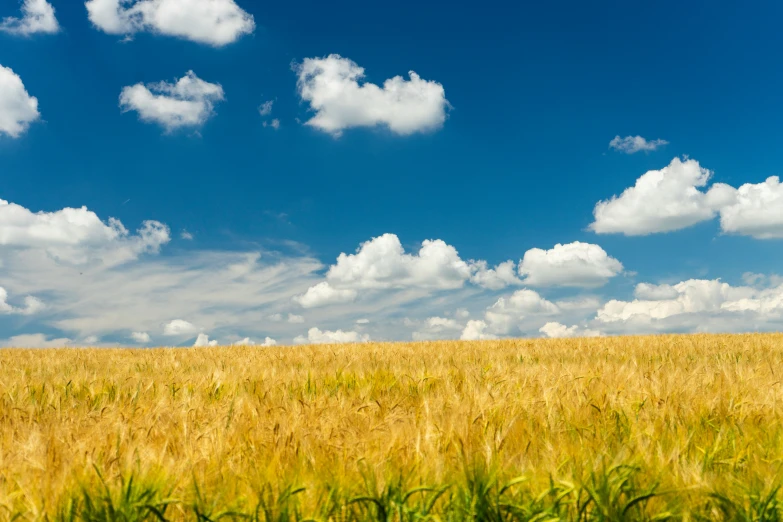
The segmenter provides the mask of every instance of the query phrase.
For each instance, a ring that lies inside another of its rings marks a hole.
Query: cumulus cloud
[[[234,0],[89,0],[85,3],[90,21],[95,27],[109,34],[129,36],[141,32],[148,32],[180,38],[216,47],[220,47],[234,42],[244,35],[252,33],[255,28],[254,17],[238,6]]]
[[[149,343],[151,339],[149,334],[146,332],[132,332],[130,337],[136,342],[143,344]]]
[[[328,282],[324,281],[310,288],[303,294],[294,297],[293,300],[305,308],[312,308],[332,304],[346,303],[354,300],[357,295],[357,291],[350,289],[335,289]]]
[[[490,306],[485,311],[483,320],[469,320],[463,329],[460,339],[467,340],[495,339],[519,330],[522,323],[526,318],[545,316],[560,313],[558,306],[531,289],[521,289],[508,296],[500,297]]]
[[[434,81],[426,81],[412,71],[408,72],[410,79],[406,80],[399,76],[386,80],[382,87],[368,82],[360,83],[365,76],[364,69],[349,59],[333,54],[323,58],[307,58],[296,69],[298,76],[298,92],[303,101],[308,102],[315,115],[305,124],[338,137],[347,128],[385,125],[395,134],[404,135],[435,130],[443,125],[449,105],[442,85]]]
[[[459,332],[465,327],[454,319],[435,316],[426,319],[417,331],[412,332],[412,338],[417,341],[435,339],[451,339],[459,336]]]
[[[720,183],[713,184],[708,191],[699,190],[706,186],[712,174],[709,170],[702,168],[696,160],[688,159],[683,161],[676,157],[668,166],[660,170],[651,170],[644,174],[636,181],[635,186],[627,189],[619,196],[597,203],[594,210],[595,221],[588,228],[597,233],[621,233],[628,236],[644,235],[679,230],[714,218],[722,208],[732,204],[736,198],[736,190],[728,185]]]
[[[509,297],[501,297],[490,307],[485,311],[485,320],[491,333],[504,335],[510,333],[526,316],[555,314],[560,312],[559,307],[531,289],[522,289],[515,292]]]
[[[715,183],[708,190],[704,190],[712,174],[709,170],[702,168],[697,161],[674,159],[666,168],[647,172],[637,180],[635,186],[627,189],[619,196],[598,203],[594,210],[595,221],[589,226],[595,233],[621,233],[627,235],[641,235],[678,230],[720,216],[721,230],[726,233],[749,236],[759,239],[774,239],[783,238],[783,186],[777,176],[773,176],[758,184],[745,184],[737,188],[721,183]]]
[[[27,131],[31,123],[37,121],[40,117],[37,98],[29,95],[21,79],[11,68],[5,67],[0,64],[0,135],[4,134],[13,138],[17,138]]]
[[[609,143],[609,147],[621,152],[628,154],[633,154],[641,151],[646,152],[654,151],[668,144],[668,141],[662,139],[648,140],[640,136],[627,136],[622,138],[618,135],[613,138]]]
[[[269,122],[265,121],[263,123],[263,127],[269,127],[275,129],[273,130],[278,130],[280,126],[280,122],[279,119],[273,119]]]
[[[257,343],[248,337],[232,343],[235,346],[256,346],[269,347],[277,345],[277,341],[267,336],[261,343]]]
[[[460,258],[455,248],[440,240],[425,240],[417,254],[410,254],[405,252],[399,239],[396,235],[388,233],[361,244],[356,254],[341,253],[326,274],[326,280],[312,287],[304,294],[293,299],[305,308],[310,308],[330,304],[351,302],[356,299],[359,290],[381,290],[413,288],[432,290],[456,289],[462,287],[465,281],[471,277],[471,267]]]
[[[778,301],[781,297],[778,293],[779,289],[759,291],[750,287],[734,287],[719,280],[696,280],[692,279],[673,285],[638,285],[636,295],[643,298],[630,301],[610,300],[597,312],[596,320],[605,323],[632,321],[644,323],[687,314],[712,313],[724,311],[762,310],[771,311],[777,309]]]
[[[668,284],[661,284],[659,285],[647,283],[640,283],[635,288],[634,295],[637,299],[646,300],[659,300],[676,299],[680,292],[673,286]]]
[[[321,344],[344,343],[353,343],[368,342],[371,338],[366,334],[361,334],[355,331],[344,331],[340,330],[332,331],[321,331],[318,327],[313,327],[308,330],[307,336],[298,336],[294,339],[294,343],[299,344]]]
[[[435,289],[449,289],[460,288],[470,276],[470,267],[459,256],[455,248],[441,240],[425,240],[417,254],[406,254],[398,237],[393,234],[384,234],[362,244],[354,255],[342,253],[337,257],[337,263],[330,268],[327,274],[327,279],[330,283],[344,287],[359,289],[377,289],[400,288],[412,286]]]
[[[550,250],[544,250],[536,248],[527,251],[519,266],[519,272],[524,278],[523,282],[528,285],[543,286],[597,287],[603,285],[611,278],[621,273],[624,266],[616,259],[611,257],[598,245],[579,242],[574,242],[569,244],[558,244]]]
[[[517,277],[516,272],[515,263],[511,260],[500,263],[494,268],[489,268],[486,261],[480,260],[478,261],[472,261],[470,265],[472,273],[470,281],[478,286],[492,290],[499,290],[508,286],[521,285],[522,281]]]
[[[469,320],[460,337],[461,340],[490,340],[497,339],[498,336],[489,332],[489,326],[484,320]]]
[[[51,4],[45,0],[24,0],[21,8],[22,14],[22,18],[10,17],[4,18],[0,25],[0,32],[23,36],[28,36],[38,33],[43,33],[52,34],[57,33],[60,29],[58,22],[55,16],[55,11]]]
[[[209,347],[218,345],[218,340],[210,340],[207,334],[203,333],[199,333],[193,347]]]
[[[287,317],[287,322],[291,324],[299,324],[304,323],[304,318],[303,316],[289,313]]]
[[[589,296],[580,296],[569,298],[556,301],[555,304],[561,311],[583,311],[590,310],[595,311],[600,307],[601,302],[598,298]]]
[[[123,112],[136,111],[142,121],[161,125],[168,132],[183,128],[196,128],[202,126],[214,113],[214,105],[224,99],[224,92],[221,85],[207,82],[197,77],[193,71],[189,71],[175,83],[162,82],[147,84],[140,83],[125,87],[121,90],[119,106]]]
[[[581,328],[576,325],[569,327],[557,322],[548,322],[538,330],[548,338],[563,338],[586,337],[596,337],[601,335],[600,331],[586,328]]]
[[[0,286],[0,314],[32,315],[44,309],[46,305],[39,299],[30,295],[24,298],[24,307],[16,307],[8,303],[8,293],[6,289]]]
[[[759,239],[778,239],[783,238],[783,186],[777,176],[771,176],[763,183],[742,185],[733,193],[734,197],[731,201],[720,209],[720,217],[721,229],[726,233],[750,236]]]
[[[157,221],[145,221],[135,235],[131,235],[118,219],[110,218],[106,224],[93,212],[84,207],[78,208],[66,208],[52,212],[33,212],[21,206],[0,199],[0,246],[31,249],[43,249],[52,257],[74,264],[82,264],[97,260],[109,265],[120,264],[146,253],[158,253],[162,245],[170,242],[169,228]]]
[[[163,334],[169,336],[189,335],[197,332],[198,328],[190,322],[180,319],[176,319],[169,322],[164,325]]]

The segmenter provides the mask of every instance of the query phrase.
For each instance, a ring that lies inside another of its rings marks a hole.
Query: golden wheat
[[[185,507],[203,501],[202,495],[226,509],[250,509],[268,494],[280,498],[286,487],[306,488],[296,494],[302,514],[314,517],[328,492],[343,491],[345,500],[398,482],[406,487],[455,483],[481,468],[501,482],[524,476],[530,492],[553,483],[580,484],[620,463],[640,469],[641,488],[656,485],[662,496],[653,500],[662,511],[699,507],[707,494],[755,484],[768,487],[778,479],[783,456],[783,425],[781,421],[783,334],[626,337],[564,340],[521,340],[340,345],[287,348],[234,347],[134,350],[114,349],[0,350],[0,517],[55,518],[64,501],[104,480],[107,488],[129,477],[162,487],[171,502],[168,519],[189,518]]]

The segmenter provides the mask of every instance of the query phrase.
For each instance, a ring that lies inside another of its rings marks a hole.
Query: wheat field
[[[684,335],[557,340],[447,341],[441,342],[305,346],[292,348],[224,347],[177,349],[0,350],[0,519],[69,521],[212,520],[408,520],[780,520],[783,514],[779,490],[783,452],[782,402],[783,334]]]

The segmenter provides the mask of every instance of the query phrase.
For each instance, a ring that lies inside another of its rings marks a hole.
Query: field
[[[393,520],[397,521],[526,520],[780,520],[783,516],[783,495],[778,491],[783,461],[783,334],[752,334],[315,346],[291,348],[229,347],[139,350],[0,350],[0,519],[77,521],[198,520]]]

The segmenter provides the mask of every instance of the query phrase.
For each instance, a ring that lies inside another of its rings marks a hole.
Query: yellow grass
[[[618,464],[638,467],[633,487],[660,492],[643,508],[687,517],[699,510],[716,519],[722,516],[708,494],[734,492],[748,503],[754,488],[767,492],[782,475],[783,335],[763,335],[702,335],[581,339],[312,346],[289,348],[225,347],[183,349],[125,350],[116,349],[0,350],[0,518],[21,515],[27,519],[54,518],[58,509],[104,480],[110,491],[129,477],[165,489],[161,496],[169,499],[168,519],[194,519],[189,507],[204,502],[217,509],[251,512],[260,500],[279,498],[285,487],[307,488],[296,494],[303,517],[316,517],[330,493],[341,496],[343,514],[350,498],[381,492],[390,485],[470,488],[470,478],[484,472],[502,484],[518,476],[527,478],[518,486],[532,496],[559,482],[561,489],[593,484]]]

